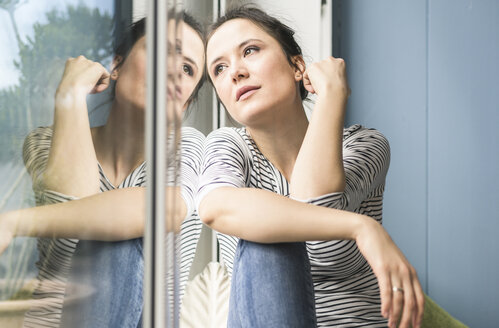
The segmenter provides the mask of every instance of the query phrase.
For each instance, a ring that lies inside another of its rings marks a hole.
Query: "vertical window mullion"
[[[165,327],[165,323],[169,321],[168,314],[166,286],[165,243],[165,203],[166,150],[165,148],[167,119],[166,115],[167,101],[166,95],[167,85],[167,28],[168,10],[166,1],[156,0],[150,0],[147,5],[146,43],[147,49],[147,89],[146,112],[146,147],[147,169],[146,218],[144,238],[144,306],[143,319],[144,327]]]

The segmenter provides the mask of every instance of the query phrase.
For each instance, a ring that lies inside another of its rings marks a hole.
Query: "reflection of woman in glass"
[[[375,130],[356,125],[343,130],[345,108],[349,92],[344,61],[332,57],[305,68],[300,48],[293,38],[293,31],[275,19],[252,7],[242,7],[229,12],[214,25],[208,37],[206,51],[207,71],[221,101],[229,112],[244,128],[223,128],[210,134],[205,141],[202,170],[199,183],[198,206],[201,220],[221,233],[219,237],[223,257],[233,275],[228,327],[270,327],[355,326],[384,327],[395,324],[401,315],[401,327],[419,326],[423,311],[423,294],[415,271],[380,225],[384,184],[389,162],[389,145],[384,136]],[[307,121],[302,102],[308,91],[317,95],[311,121]]]
[[[145,181],[144,144],[146,76],[145,19],[133,24],[122,43],[117,47],[111,75],[104,67],[81,56],[67,61],[64,73],[56,94],[54,126],[35,129],[26,139],[24,149],[25,164],[32,177],[38,205],[55,204],[5,213],[0,216],[1,253],[14,236],[39,236],[39,282],[33,298],[45,299],[44,306],[28,313],[24,325],[59,326],[66,282],[75,248],[91,249],[92,271],[101,284],[95,287],[101,294],[94,305],[110,318],[99,318],[100,323],[107,327],[106,319],[117,327],[125,326],[126,320],[140,320],[142,300],[142,241],[144,218]],[[181,192],[175,186],[168,187],[175,190],[177,209],[175,216],[178,225],[182,224],[182,233],[189,241],[181,251],[190,255],[182,260],[182,281],[186,281],[202,224],[192,216],[194,192],[200,158],[203,136],[193,128],[183,128],[180,148],[184,151],[181,162]],[[185,109],[191,103],[201,84],[204,70],[204,53],[201,26],[185,13],[180,26],[183,32],[182,63],[178,70],[178,85],[168,90],[169,100],[175,99]],[[114,97],[107,123],[103,126],[89,129],[86,97],[90,93],[100,92],[108,87],[111,79],[115,81]],[[129,284],[136,283],[135,289],[128,285],[119,290],[113,290],[113,301],[102,289],[120,287],[115,278],[120,275]],[[78,239],[108,241],[103,243],[82,241],[78,245]],[[119,243],[108,242],[127,240]],[[105,281],[107,277],[114,281]]]

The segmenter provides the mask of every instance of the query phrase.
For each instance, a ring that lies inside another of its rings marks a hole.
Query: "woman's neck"
[[[306,133],[308,125],[308,120],[304,111],[303,106],[300,101],[300,106],[297,106],[292,110],[287,111],[286,116],[274,121],[267,126],[260,126],[256,128],[245,127],[247,131],[251,136],[264,156],[283,174],[287,181],[289,181],[293,170],[294,165]]]
[[[119,108],[115,101],[113,102],[106,125],[92,129],[92,136],[97,158],[103,169],[108,179],[116,186],[129,175],[131,171],[143,162],[145,157],[144,146],[145,138],[144,134],[145,130],[144,125],[144,112],[139,110],[131,109],[126,110]]]

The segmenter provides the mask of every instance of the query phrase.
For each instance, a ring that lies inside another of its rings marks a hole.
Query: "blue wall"
[[[499,322],[499,23],[499,0],[378,1],[338,0],[334,2],[334,55],[345,58],[352,95],[349,101],[347,124],[359,123],[379,129],[387,136],[391,144],[392,157],[385,195],[384,223],[393,238],[416,268],[426,292],[451,314],[472,327],[496,327]]]

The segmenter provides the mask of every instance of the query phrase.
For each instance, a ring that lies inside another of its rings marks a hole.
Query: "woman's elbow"
[[[198,207],[198,215],[203,223],[213,229],[219,231],[218,229],[225,227],[230,220],[227,219],[237,217],[240,213],[241,209],[235,204],[240,204],[234,196],[235,188],[231,187],[226,188],[218,188],[204,195],[201,200]]]
[[[210,204],[203,200],[200,204],[198,210],[198,214],[200,219],[203,223],[211,228],[215,221],[215,216],[211,207]]]

